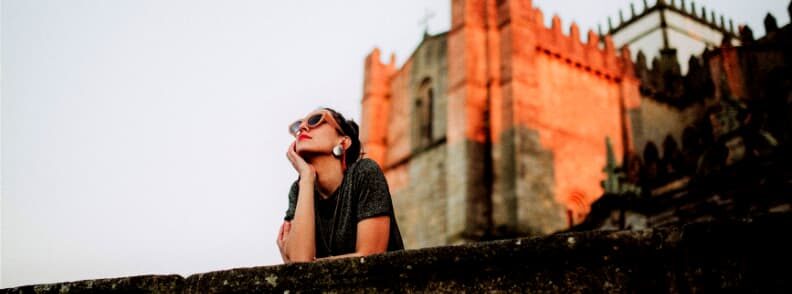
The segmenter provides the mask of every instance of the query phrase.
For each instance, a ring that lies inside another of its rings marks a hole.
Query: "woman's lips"
[[[313,137],[309,137],[311,136],[305,134],[301,134],[298,138],[298,140],[303,140],[310,139]]]

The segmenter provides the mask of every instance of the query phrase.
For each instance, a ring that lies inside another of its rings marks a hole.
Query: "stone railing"
[[[562,233],[544,237],[525,238],[395,252],[367,257],[263,267],[242,268],[191,275],[186,278],[176,275],[152,275],[35,285],[4,289],[0,293],[141,292],[170,293],[267,292],[482,292],[487,291],[522,292],[628,292],[635,293],[719,292],[725,289],[731,292],[792,292],[792,250],[792,241],[789,237],[792,213],[738,220],[687,224],[683,226],[630,231],[597,231]]]

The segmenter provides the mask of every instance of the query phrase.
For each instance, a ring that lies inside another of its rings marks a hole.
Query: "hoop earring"
[[[340,157],[342,156],[344,151],[342,146],[339,144],[340,145],[336,145],[332,150],[332,154],[336,157]]]

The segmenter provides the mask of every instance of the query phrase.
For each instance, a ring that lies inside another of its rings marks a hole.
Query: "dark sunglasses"
[[[344,133],[330,112],[326,110],[319,110],[321,111],[314,112],[310,114],[303,119],[298,120],[289,125],[289,132],[291,135],[296,137],[303,123],[305,123],[309,129],[313,129],[319,126],[324,122],[327,122],[335,128],[339,132],[344,135]]]

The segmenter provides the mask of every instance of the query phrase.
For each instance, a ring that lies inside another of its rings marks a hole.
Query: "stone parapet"
[[[0,293],[146,292],[163,293],[276,292],[483,292],[487,291],[561,293],[577,292],[640,293],[719,292],[724,290],[736,292],[788,292],[792,291],[791,269],[785,266],[792,262],[791,240],[785,236],[792,224],[792,214],[778,214],[731,221],[693,223],[681,226],[631,231],[594,231],[556,234],[544,237],[525,238],[402,251],[360,258],[260,267],[242,268],[197,274],[184,278],[174,275],[154,275],[36,285],[2,289]]]

